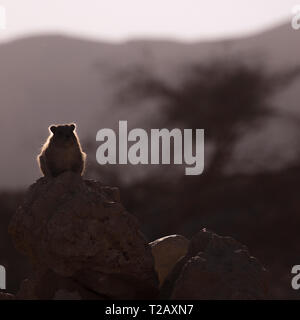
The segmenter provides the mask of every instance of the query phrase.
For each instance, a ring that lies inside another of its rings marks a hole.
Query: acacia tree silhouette
[[[194,65],[187,68],[187,76],[179,87],[175,88],[148,74],[136,72],[131,75],[128,85],[122,95],[122,99],[143,99],[147,97],[156,97],[161,98],[162,104],[161,112],[166,114],[164,126],[176,125],[187,128],[205,128],[205,140],[214,144],[215,152],[206,170],[207,175],[221,176],[223,164],[228,162],[235,143],[239,135],[239,130],[245,126],[251,127],[260,119],[275,111],[270,100],[273,94],[282,90],[300,75],[300,68],[270,74],[261,66],[251,66],[239,61],[227,61],[217,60],[205,65]]]
[[[140,215],[149,227],[149,232],[156,235],[162,232],[178,232],[178,225],[182,232],[191,233],[198,226],[192,221],[201,221],[210,225],[218,230],[218,226],[222,226],[226,215],[226,225],[230,226],[232,218],[230,214],[238,211],[250,212],[256,199],[249,200],[249,190],[255,190],[254,185],[256,177],[252,176],[250,182],[244,177],[227,176],[223,172],[223,168],[230,160],[234,146],[240,136],[240,130],[246,128],[251,129],[261,120],[275,113],[272,101],[272,95],[281,91],[294,81],[300,74],[300,68],[282,71],[270,72],[260,65],[253,66],[238,60],[232,61],[216,60],[204,65],[195,65],[187,67],[180,85],[172,86],[142,70],[132,70],[122,75],[122,79],[126,81],[126,86],[118,97],[126,105],[149,98],[157,98],[161,103],[160,110],[162,122],[161,127],[172,128],[176,127],[187,128],[204,128],[206,146],[209,141],[214,145],[214,152],[208,163],[205,163],[204,173],[199,177],[181,175],[174,177],[174,183],[170,183],[170,175],[165,180],[163,176],[149,176],[127,187],[123,192],[128,208]],[[153,226],[153,213],[161,217],[159,226]],[[152,208],[145,208],[144,203],[150,200]],[[202,220],[198,219],[203,216],[207,217]],[[264,201],[257,198],[257,202]],[[170,212],[173,213],[170,221]]]
[[[201,176],[192,176],[176,175],[164,177],[164,173],[160,175],[149,175],[138,181],[126,186],[122,192],[126,206],[144,220],[150,235],[158,235],[162,233],[178,231],[178,225],[183,231],[192,232],[192,228],[197,228],[192,222],[186,229],[183,222],[189,221],[199,221],[199,216],[205,216],[209,217],[203,222],[212,221],[212,227],[217,228],[223,224],[219,214],[226,216],[228,226],[231,222],[230,212],[237,211],[251,212],[252,203],[263,201],[262,199],[249,199],[248,192],[256,189],[255,182],[257,177],[252,176],[249,182],[246,177],[227,176],[223,172],[224,166],[230,161],[233,149],[239,137],[241,129],[252,129],[261,120],[276,113],[271,97],[283,90],[300,75],[300,67],[290,70],[271,72],[260,65],[251,65],[239,60],[216,60],[209,63],[187,66],[179,85],[173,86],[156,77],[143,69],[130,70],[115,76],[126,84],[117,96],[117,100],[121,101],[123,105],[130,106],[149,98],[157,98],[161,103],[159,113],[161,121],[161,127],[172,128],[176,127],[187,128],[205,128],[205,144],[211,142],[214,147],[214,151]],[[121,179],[117,176],[123,173],[112,169],[104,173],[96,164],[93,175],[100,176],[109,181],[104,175],[113,176],[113,183],[122,186]],[[161,218],[161,224],[155,224],[153,213]],[[145,208],[145,203],[150,201],[152,205]],[[266,198],[269,190],[264,190]],[[170,222],[170,212],[172,212],[172,219]],[[133,112],[140,112],[136,108]]]

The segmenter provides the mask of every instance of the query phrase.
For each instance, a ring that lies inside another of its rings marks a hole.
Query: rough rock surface
[[[186,255],[188,248],[189,244],[189,240],[184,237],[180,235],[172,235],[157,239],[149,244],[151,247],[155,262],[155,268],[157,273],[159,277],[160,285],[163,283],[166,277],[180,258]]]
[[[268,298],[268,274],[258,260],[250,255],[246,247],[230,237],[221,237],[216,234],[203,229],[191,240],[188,252],[186,256],[179,260],[165,281],[162,287],[161,294],[161,298],[182,299],[264,299]]]
[[[120,202],[118,189],[103,186],[100,182],[89,180],[84,180],[78,174],[67,172],[55,178],[42,178],[30,187],[23,203],[17,211],[11,222],[9,230],[18,249],[30,258],[36,270],[34,276],[23,283],[18,298],[57,299],[69,298],[130,299],[156,298],[158,282],[154,266],[154,261],[150,247],[141,232],[135,218],[126,211]]]

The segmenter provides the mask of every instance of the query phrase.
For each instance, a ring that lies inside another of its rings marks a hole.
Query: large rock
[[[250,255],[246,247],[230,237],[222,237],[205,229],[200,232],[191,240],[188,252],[186,256],[179,260],[165,281],[162,287],[161,294],[162,298],[179,299],[264,299],[268,298],[268,274],[258,260]]]
[[[157,239],[149,244],[151,247],[155,262],[155,268],[159,278],[160,285],[163,283],[166,277],[173,268],[177,261],[182,257],[186,255],[188,248],[189,244],[189,240],[184,237],[180,235],[171,235],[161,238]]]
[[[18,249],[29,257],[36,269],[35,275],[22,286],[23,297],[52,299],[65,297],[89,298],[90,296],[108,299],[131,299],[156,298],[158,283],[150,247],[140,230],[136,219],[126,211],[120,202],[118,189],[103,186],[99,181],[84,180],[79,175],[67,172],[55,178],[42,178],[30,187],[23,203],[17,211],[11,222],[9,230]]]

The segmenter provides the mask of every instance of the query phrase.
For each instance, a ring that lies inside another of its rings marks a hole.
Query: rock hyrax
[[[76,125],[74,124],[67,125],[51,125],[49,128],[50,135],[43,146],[39,155],[38,156],[38,162],[43,175],[49,177],[54,177],[66,171],[71,171],[82,175],[84,170],[85,164],[86,154],[82,151],[79,139],[75,131]]]

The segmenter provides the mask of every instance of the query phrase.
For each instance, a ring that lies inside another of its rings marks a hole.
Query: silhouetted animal
[[[79,139],[75,131],[76,125],[74,124],[67,124],[63,125],[51,125],[49,128],[50,135],[43,146],[39,155],[38,156],[38,163],[43,174],[47,177],[54,177],[66,171],[71,171],[82,175],[84,171],[85,166],[86,154],[82,151]]]

